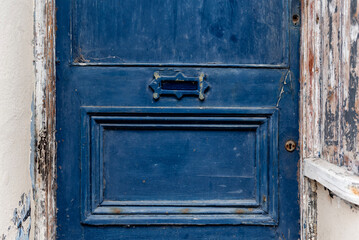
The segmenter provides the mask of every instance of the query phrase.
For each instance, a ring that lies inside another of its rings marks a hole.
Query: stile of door
[[[299,35],[299,0],[71,0],[57,0],[57,135],[58,145],[57,236],[61,239],[299,239],[299,218],[297,168],[299,157],[295,144],[298,139]],[[291,147],[290,151],[285,147],[288,140]]]

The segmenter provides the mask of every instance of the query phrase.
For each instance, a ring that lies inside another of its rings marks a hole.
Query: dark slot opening
[[[198,82],[196,81],[184,81],[168,80],[165,80],[161,81],[161,86],[163,90],[197,90],[198,88]]]

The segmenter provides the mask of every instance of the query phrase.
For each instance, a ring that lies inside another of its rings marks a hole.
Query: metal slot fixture
[[[205,99],[205,92],[209,89],[209,84],[205,80],[206,76],[202,73],[197,77],[186,77],[183,73],[179,73],[174,76],[162,76],[157,72],[154,73],[154,78],[151,82],[149,86],[153,91],[153,99],[157,100],[163,95],[176,95],[177,99],[181,99],[184,95],[193,96],[198,96],[198,99],[202,101]]]

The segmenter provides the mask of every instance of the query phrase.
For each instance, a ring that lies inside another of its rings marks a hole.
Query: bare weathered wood
[[[321,3],[321,10],[320,21],[321,29],[316,29],[322,37],[322,41],[315,44],[315,49],[321,60],[318,70],[320,75],[322,109],[320,126],[322,135],[322,140],[319,145],[321,157],[339,166],[343,166],[357,174],[359,173],[358,143],[359,143],[358,131],[359,123],[359,98],[358,77],[359,69],[357,65],[358,33],[359,33],[358,18],[358,0],[348,1],[334,0],[330,1],[326,0]],[[320,113],[320,109],[314,109],[315,112]]]
[[[359,32],[358,17],[358,0],[349,1],[333,0],[304,0],[302,34],[302,95],[302,111],[303,157],[321,157],[339,166],[344,166],[358,174],[359,161],[358,152],[359,135],[358,131],[359,123],[359,95],[358,80],[359,70],[357,63],[358,36]]]
[[[343,98],[342,107],[343,111],[342,122],[343,124],[341,128],[343,132],[343,147],[342,151],[343,153],[344,165],[350,170],[359,175],[359,130],[358,132],[359,124],[359,83],[358,79],[359,77],[358,54],[359,43],[358,39],[359,29],[359,0],[352,0],[347,3],[343,10],[343,16],[345,25],[343,26],[345,35],[345,45],[343,46],[343,50],[345,57],[347,70],[344,72],[343,81]]]
[[[301,5],[302,9],[301,14],[302,23],[301,40],[301,89],[300,112],[300,152],[301,160],[299,177],[300,179],[300,194],[301,216],[301,239],[306,239],[315,240],[317,236],[317,222],[316,201],[317,203],[315,184],[309,179],[304,177],[302,160],[307,157],[319,157],[321,150],[321,127],[321,98],[320,65],[320,55],[317,47],[321,44],[320,11],[320,1],[312,0],[302,0]]]
[[[35,203],[34,215],[35,219],[35,239],[55,239],[56,229],[56,158],[55,123],[56,119],[55,114],[56,87],[55,82],[55,0],[35,0],[35,19],[34,32],[35,75],[36,79],[35,86],[35,94],[34,98],[35,104],[35,155],[34,164],[33,168],[34,174],[34,184],[33,195]]]
[[[317,238],[317,186],[315,181],[313,180],[306,179],[303,186],[306,193],[307,194],[303,195],[303,199],[305,203],[302,207],[302,211],[306,212],[305,213],[306,218],[302,219],[302,225],[301,223],[302,230],[301,235],[301,239],[306,240],[316,240]]]
[[[320,183],[325,187],[329,189],[333,193],[338,196],[350,203],[355,203],[353,204],[359,205],[359,176],[355,175],[344,168],[340,167],[325,160],[318,158],[309,158],[304,160],[304,175],[309,178],[314,180]]]
[[[302,0],[302,12],[301,79],[301,159],[314,158],[320,158],[337,166],[342,167],[343,171],[347,170],[353,174],[359,174],[359,134],[358,130],[359,124],[359,89],[358,84],[359,68],[357,64],[359,24],[358,14],[359,10],[359,0],[350,1],[334,0]],[[314,200],[310,196],[314,194],[308,186],[309,182],[301,171],[301,194],[303,238],[310,238],[312,233],[305,228],[307,222],[315,221],[315,213],[311,212],[310,203]],[[336,183],[334,182],[329,184],[334,188]],[[318,181],[318,176],[310,176]],[[331,165],[322,164],[329,168]]]

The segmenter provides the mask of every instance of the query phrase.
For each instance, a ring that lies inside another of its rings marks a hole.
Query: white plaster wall
[[[326,191],[322,185],[318,184],[318,192],[317,190],[318,198],[318,240],[359,240],[359,207],[352,206],[346,202],[335,196],[331,197],[327,189]]]
[[[29,0],[0,0],[0,239],[26,239],[26,231],[30,222],[30,218],[23,222],[23,233],[14,225],[24,218],[28,207],[28,196],[31,192],[30,163],[31,121],[32,114],[31,107],[34,84],[33,49],[32,43],[33,37],[33,1]],[[23,198],[24,202],[21,202],[21,195],[26,194]],[[20,213],[22,209],[25,213]],[[22,237],[17,235],[22,233]]]

